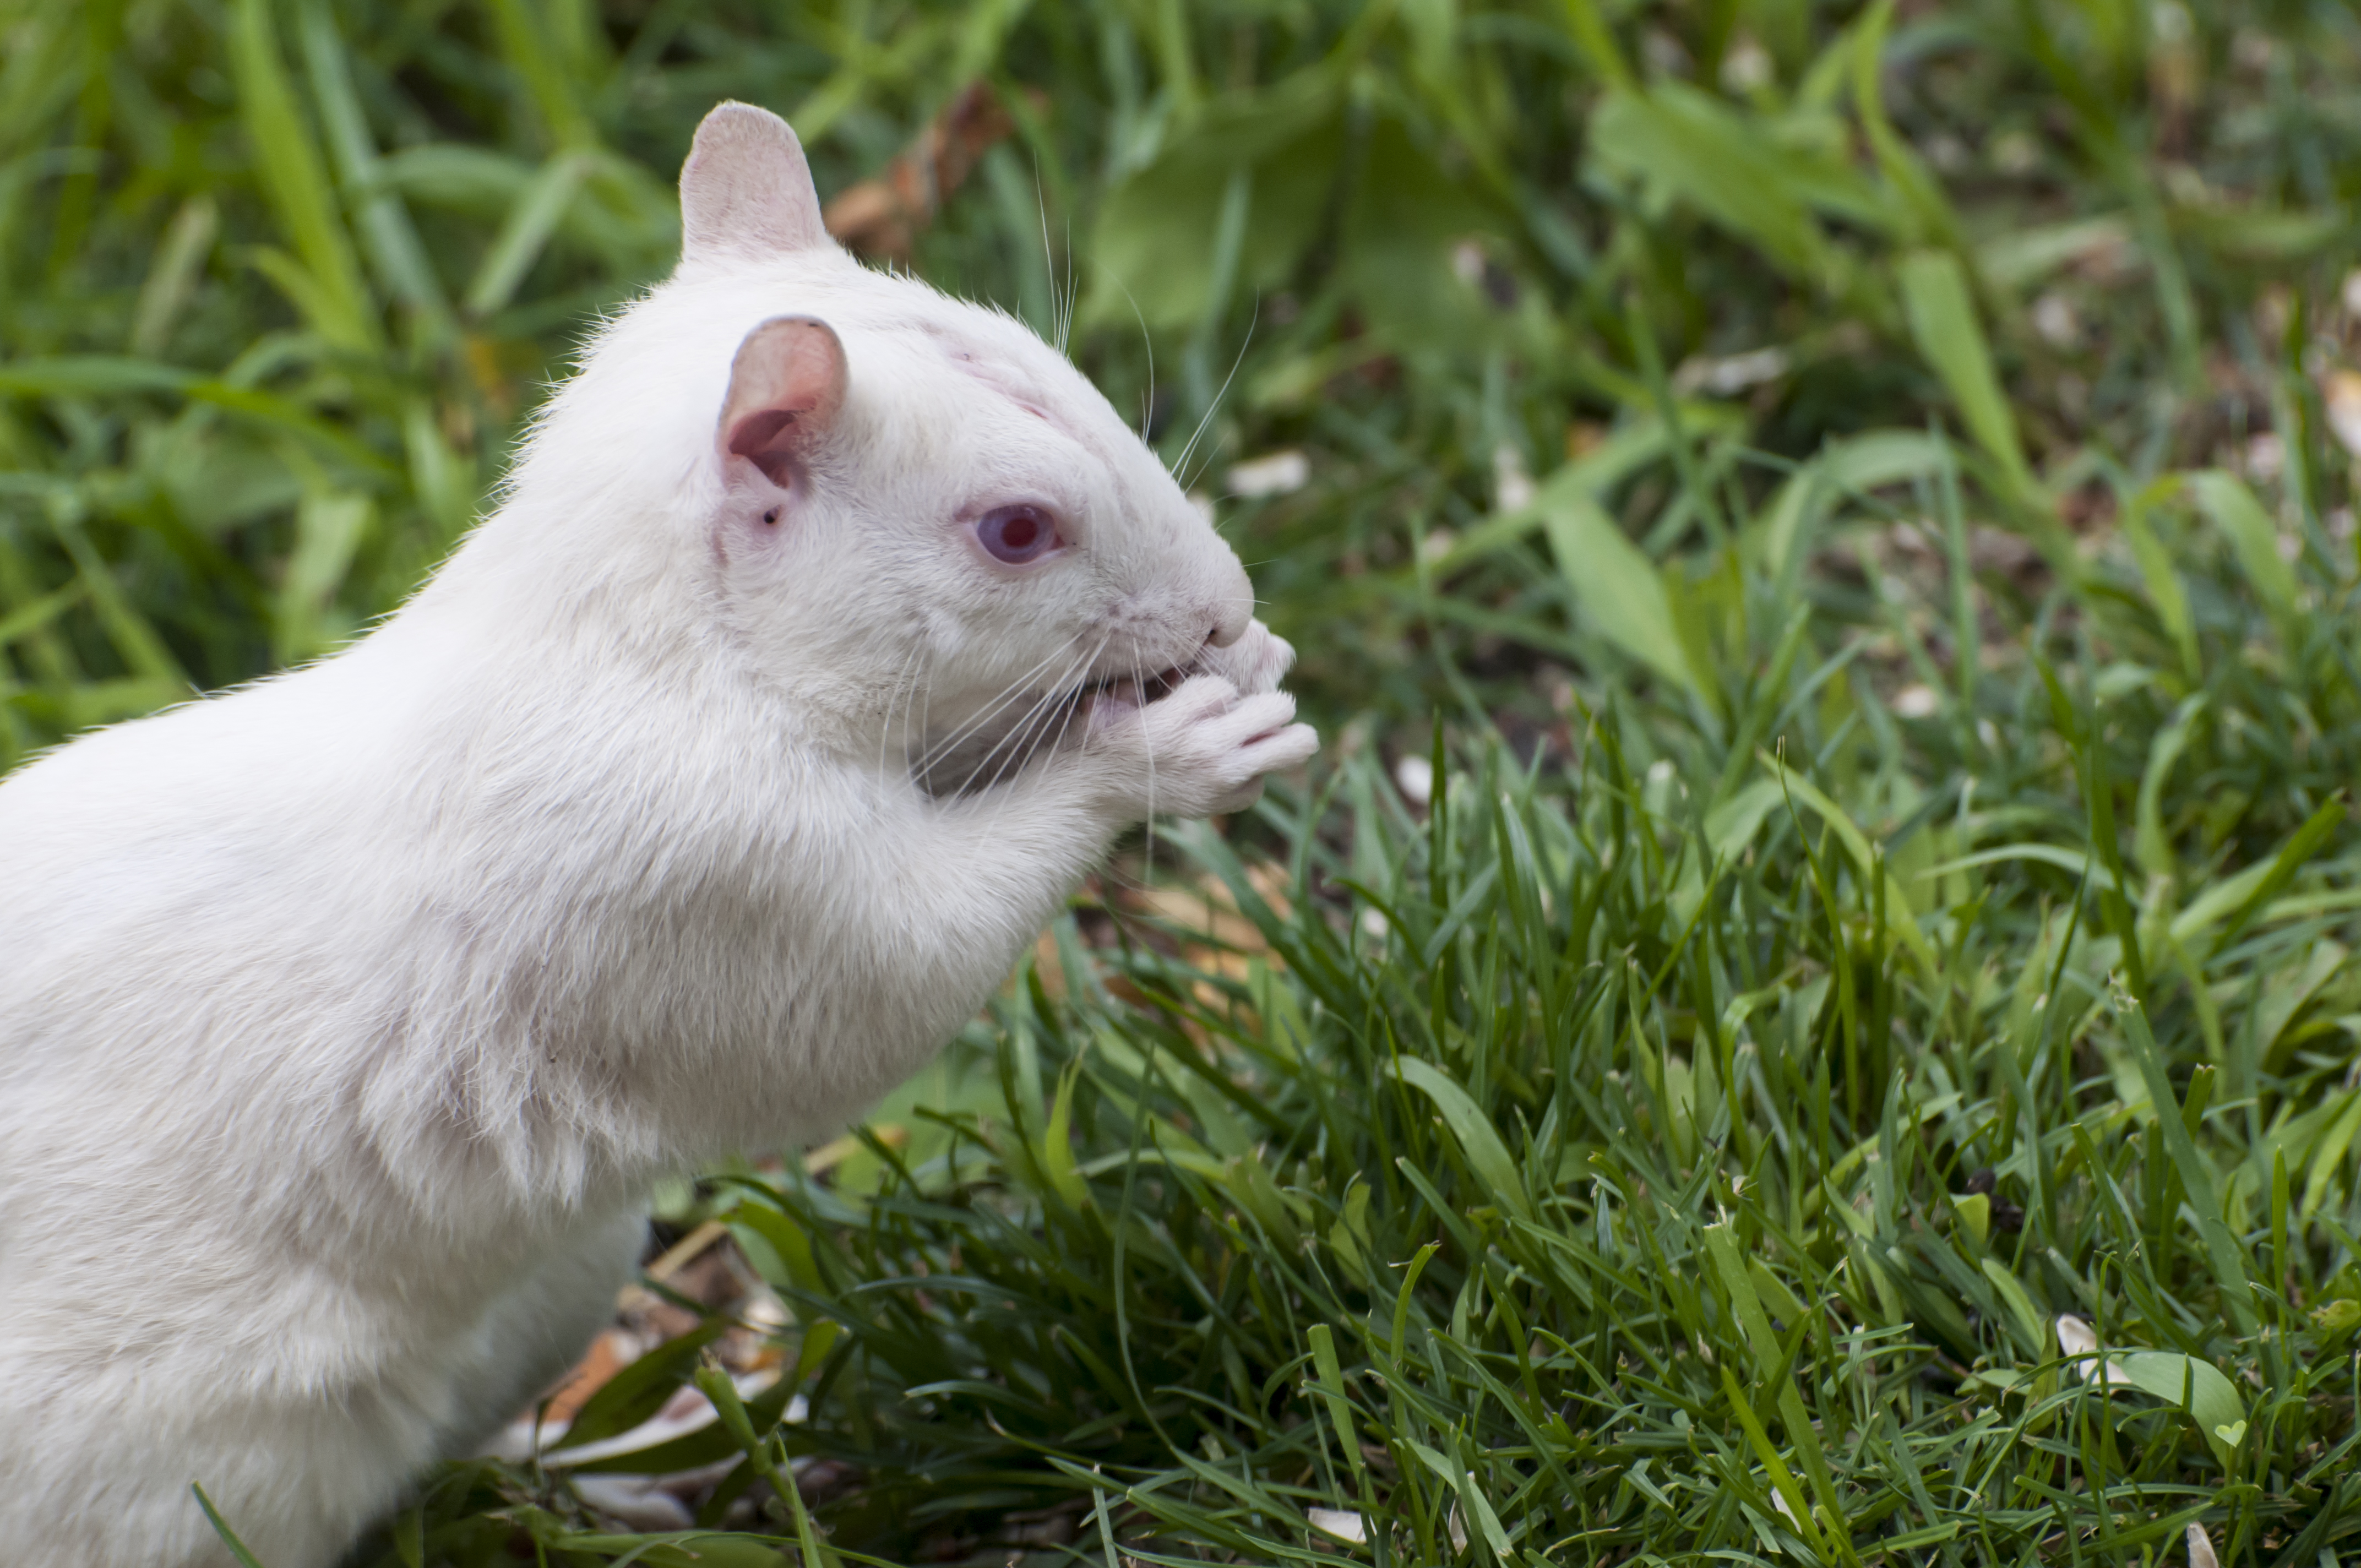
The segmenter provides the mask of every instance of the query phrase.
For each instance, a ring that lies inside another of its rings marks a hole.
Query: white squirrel
[[[733,103],[706,118],[681,178],[685,253],[674,276],[604,326],[536,423],[499,506],[412,602],[362,641],[305,669],[73,741],[0,785],[0,1559],[11,1568],[214,1568],[230,1561],[190,1493],[198,1481],[269,1568],[324,1568],[436,1457],[467,1452],[582,1349],[633,1266],[652,1179],[727,1152],[824,1135],[920,1065],[978,1008],[1117,833],[1156,813],[1232,811],[1317,748],[1276,683],[1292,655],[1257,621],[1240,563],[1102,395],[1021,323],[856,263],[828,239],[800,146],[776,115]]]

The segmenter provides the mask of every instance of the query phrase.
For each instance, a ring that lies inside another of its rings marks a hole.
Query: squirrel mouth
[[[928,794],[942,798],[975,793],[1014,775],[1038,754],[1080,742],[1088,729],[1092,707],[1103,701],[1137,708],[1161,699],[1202,670],[1193,662],[1148,674],[1117,673],[1090,678],[1060,692],[1005,702],[1005,720],[998,723],[970,723],[951,740],[930,740],[912,764],[912,777]]]
[[[1078,687],[1071,700],[1084,700],[1103,695],[1134,706],[1146,706],[1169,695],[1201,669],[1193,663],[1173,666],[1150,674],[1121,674],[1104,677]]]

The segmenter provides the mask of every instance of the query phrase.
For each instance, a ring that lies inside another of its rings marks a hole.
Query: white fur
[[[269,1568],[324,1566],[434,1457],[466,1450],[578,1351],[633,1262],[640,1199],[657,1172],[831,1130],[925,1060],[981,1003],[1116,832],[1151,813],[1229,810],[1315,745],[1275,685],[1287,652],[1256,624],[1238,563],[1101,396],[1019,323],[857,265],[825,240],[799,149],[774,116],[728,104],[708,119],[683,179],[687,248],[676,274],[603,329],[527,443],[502,503],[408,607],[349,650],[299,672],[77,740],[0,785],[0,1561],[16,1568],[210,1568],[229,1563],[189,1494],[199,1480]],[[752,343],[732,394],[732,359],[758,325],[789,313],[824,322],[843,351],[835,395],[790,428],[797,466],[784,487],[722,446],[724,405],[828,371]],[[1043,744],[941,795],[913,783],[912,760],[971,726],[989,742],[1067,693]],[[969,532],[980,510],[1020,499],[1055,507],[1067,548],[1024,570],[993,563]],[[1203,673],[1142,707],[1109,684],[1192,663]]]

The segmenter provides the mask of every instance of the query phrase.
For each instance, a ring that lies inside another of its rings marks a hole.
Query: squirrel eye
[[[986,552],[999,561],[1011,565],[1026,565],[1052,550],[1060,543],[1054,521],[1045,510],[1028,503],[994,509],[976,522],[976,536]]]

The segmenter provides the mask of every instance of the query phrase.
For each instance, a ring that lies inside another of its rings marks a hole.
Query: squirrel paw
[[[1206,645],[1194,663],[1192,672],[1226,678],[1242,695],[1254,696],[1275,691],[1296,660],[1293,647],[1257,620],[1251,622],[1245,634],[1226,648]]]
[[[1317,751],[1317,735],[1310,726],[1293,722],[1295,701],[1284,692],[1264,691],[1242,696],[1236,685],[1220,674],[1192,675],[1168,695],[1141,707],[1108,693],[1093,703],[1088,748],[1110,763],[1109,800],[1134,821],[1157,814],[1207,817],[1243,809],[1258,798],[1265,775],[1299,766]]]

